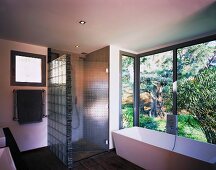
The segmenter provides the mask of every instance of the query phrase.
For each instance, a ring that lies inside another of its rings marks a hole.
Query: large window
[[[166,114],[172,114],[172,98],[173,68],[172,70],[173,64],[173,51],[169,51],[157,54],[146,56],[140,58],[140,117],[139,119],[141,127],[162,131],[166,130],[165,126],[166,126]]]
[[[121,127],[123,128],[132,127],[133,125],[134,106],[134,58],[132,57],[127,56],[123,55],[121,59],[122,63],[121,64],[122,66],[121,79],[122,99],[122,108],[121,113],[122,111],[121,118]]]
[[[16,51],[11,51],[11,85],[31,86],[45,86],[46,84],[46,56],[41,55],[37,54],[28,53]]]
[[[216,143],[216,41],[212,41],[203,43],[178,49],[177,52],[177,58],[178,64],[177,68],[178,78],[178,117],[178,135],[182,136],[205,142]]]
[[[129,127],[136,125],[150,129],[176,134],[178,130],[178,135],[195,140],[216,144],[216,39],[216,35],[207,37],[149,52],[137,55],[138,58],[133,58],[125,56],[122,57],[122,117],[123,127]],[[178,119],[178,123],[176,126],[175,116],[169,117],[171,121],[167,122],[167,115],[169,114],[177,115]],[[173,129],[173,132],[169,131],[170,125]],[[140,109],[136,109],[138,105]]]

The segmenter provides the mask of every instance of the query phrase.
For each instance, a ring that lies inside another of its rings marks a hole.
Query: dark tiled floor
[[[22,153],[22,157],[25,163],[28,168],[28,170],[68,170],[62,162],[58,160],[58,158],[53,154],[52,154],[48,148],[43,148],[35,150],[34,150]]]
[[[141,170],[143,169],[127,161],[116,155],[115,151],[110,151],[112,152],[105,152],[89,158],[74,163],[74,170]],[[37,150],[28,152],[22,153],[22,157],[26,163],[27,167],[31,170],[67,170],[67,169],[62,162],[57,159],[57,157],[50,152],[48,148],[42,148]]]
[[[104,148],[102,148],[95,144],[83,139],[80,140],[76,142],[72,143],[72,147],[73,159],[74,161],[78,161],[98,154],[104,152]]]
[[[74,164],[74,170],[82,170],[86,169],[93,170],[139,170],[143,169],[127,161],[116,155],[117,154],[113,151],[109,152],[106,152],[92,157],[78,162]]]

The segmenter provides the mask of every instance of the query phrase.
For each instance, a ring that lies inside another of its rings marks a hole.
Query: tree
[[[216,98],[216,67],[209,67],[208,69],[204,69],[200,71],[197,75],[192,78],[189,79],[185,79],[178,84],[178,108],[181,109],[186,109],[194,118],[200,125],[207,139],[207,142],[211,143],[216,144],[216,102],[215,104]]]
[[[216,123],[216,105],[215,100],[216,95],[215,91],[216,85],[216,41],[211,41],[213,42],[204,43],[183,48],[178,50],[178,105],[179,113],[181,109],[187,110],[199,124],[206,137],[208,143],[216,143],[216,133],[215,129]]]
[[[164,118],[165,114],[165,112],[170,112],[172,107],[172,99],[171,101],[172,95],[172,65],[173,65],[172,61],[173,57],[172,55],[172,51],[168,51],[168,52],[161,53],[149,56],[143,57],[141,57],[140,62],[140,89],[141,95],[145,93],[149,93],[151,97],[150,108],[149,110],[148,108],[148,115],[152,117],[156,117],[161,116],[159,117]],[[143,109],[144,107],[149,105],[149,103],[145,103],[143,99],[142,98],[140,104],[141,110],[141,114],[145,114],[147,110]]]

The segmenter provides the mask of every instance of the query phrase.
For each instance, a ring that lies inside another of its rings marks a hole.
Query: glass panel
[[[216,41],[209,42],[178,49],[177,54],[178,66],[177,70],[178,76],[178,113],[178,135],[197,140],[216,144],[216,102],[215,104],[216,98],[216,47]]]
[[[121,75],[122,81],[121,79],[122,87],[122,104],[121,109],[122,107],[121,123],[121,127],[124,128],[132,127],[133,125],[134,104],[134,58],[126,56],[122,56],[122,73],[121,71],[122,77]]]
[[[142,57],[140,59],[140,126],[143,127],[160,131],[165,131],[166,121],[166,114],[172,114],[172,93],[173,71],[173,51],[169,51],[165,52],[148,56]]]
[[[75,56],[72,57],[72,94],[72,104],[73,108],[72,115],[72,139],[73,161],[77,161],[103,152],[108,150],[108,145],[109,141],[108,130],[109,129],[108,122],[108,93],[109,89],[108,84],[108,72],[109,58],[108,54],[106,55],[98,55],[93,53],[92,55],[89,55],[85,58],[79,58]]]

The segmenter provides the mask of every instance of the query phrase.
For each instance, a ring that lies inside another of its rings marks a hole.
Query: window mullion
[[[135,58],[134,69],[135,69],[134,72],[135,76],[134,74],[134,117],[133,126],[139,126],[139,111],[140,95],[140,57],[136,56]]]
[[[174,49],[173,52],[173,114],[176,115],[177,115],[177,49]]]

